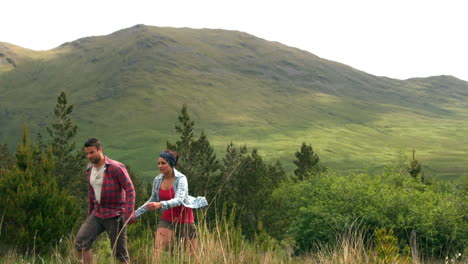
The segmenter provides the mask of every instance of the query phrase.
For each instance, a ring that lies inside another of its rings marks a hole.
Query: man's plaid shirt
[[[93,164],[88,164],[86,172],[89,189],[88,196],[88,215],[92,213],[97,217],[104,219],[111,218],[116,216],[123,215],[127,219],[131,216],[134,210],[135,198],[135,194],[134,187],[125,166],[121,163],[108,158],[109,157],[104,156],[105,160],[105,169],[103,173],[103,179],[100,203],[96,201],[94,190],[90,183],[90,176]]]

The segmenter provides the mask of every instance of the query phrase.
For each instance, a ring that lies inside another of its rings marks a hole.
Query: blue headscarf
[[[172,168],[175,166],[176,162],[176,157],[171,153],[167,151],[165,151],[163,152],[158,156],[166,160]]]

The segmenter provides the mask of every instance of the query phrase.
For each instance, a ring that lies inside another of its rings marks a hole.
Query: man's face
[[[97,149],[95,146],[89,146],[91,147],[86,147],[84,148],[88,159],[90,162],[95,164],[100,162],[99,161],[103,158],[102,152],[102,148]]]

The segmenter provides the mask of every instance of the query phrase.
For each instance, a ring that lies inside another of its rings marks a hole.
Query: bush
[[[393,170],[388,170],[378,175],[359,174],[351,175],[341,175],[334,173],[326,173],[317,175],[306,181],[296,184],[284,184],[274,192],[272,200],[267,230],[274,237],[280,240],[293,237],[296,241],[300,252],[309,251],[318,243],[335,243],[336,234],[344,232],[349,225],[357,221],[360,225],[368,228],[371,235],[376,230],[383,227],[394,230],[394,236],[398,239],[400,251],[409,244],[410,237],[414,234],[419,246],[418,250],[426,256],[437,256],[442,257],[455,252],[462,252],[468,236],[466,218],[466,213],[463,209],[466,204],[466,196],[461,197],[454,192],[446,192],[438,191],[436,186],[428,186],[414,180],[407,175],[403,175]]]
[[[76,222],[80,211],[73,198],[66,193],[59,191],[56,181],[52,174],[54,167],[51,148],[45,154],[40,154],[37,147],[31,146],[24,137],[23,143],[18,146],[17,157],[17,164],[10,170],[0,170],[0,212],[3,218],[3,225],[1,229],[1,239],[5,244],[13,246],[19,249],[34,252],[43,252],[55,245],[68,235]]]

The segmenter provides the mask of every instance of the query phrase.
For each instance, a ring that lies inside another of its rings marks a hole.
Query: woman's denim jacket
[[[162,201],[162,210],[166,210],[180,205],[184,205],[185,207],[194,208],[194,209],[203,207],[208,205],[207,201],[205,197],[193,197],[188,195],[188,184],[186,176],[174,168],[174,173],[175,177],[174,182],[174,190],[175,196],[172,200]],[[160,202],[159,192],[161,183],[162,183],[164,176],[163,174],[158,174],[160,175],[156,176],[153,183],[152,194],[149,200],[135,211],[135,218],[138,218],[149,210],[145,206],[151,202]]]

